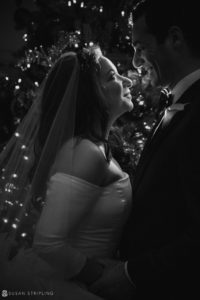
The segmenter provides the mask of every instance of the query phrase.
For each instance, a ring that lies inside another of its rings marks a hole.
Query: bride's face
[[[103,56],[99,59],[100,69],[100,85],[105,103],[109,113],[110,118],[116,118],[124,113],[133,109],[133,104],[131,100],[132,98],[130,91],[132,85],[132,81],[128,78],[120,75],[117,70],[114,64],[110,60]]]

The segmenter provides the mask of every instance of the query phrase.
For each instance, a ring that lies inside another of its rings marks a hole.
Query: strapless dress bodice
[[[68,241],[75,248],[86,254],[87,256],[108,257],[113,257],[121,235],[122,228],[128,217],[131,207],[132,192],[130,180],[128,174],[124,172],[124,177],[104,187],[100,187],[87,182],[87,184],[92,185],[94,189],[100,189],[98,196],[98,200],[94,202],[94,205],[87,216],[84,222],[75,231]],[[53,176],[52,180],[60,180],[58,181],[66,180],[66,176],[71,178],[69,179],[81,185],[86,182],[79,178],[64,174],[58,173]]]

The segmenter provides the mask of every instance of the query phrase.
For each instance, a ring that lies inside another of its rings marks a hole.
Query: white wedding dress
[[[14,288],[20,290],[26,289],[30,296],[31,291],[37,291],[34,297],[32,293],[34,299],[44,299],[44,293],[49,294],[49,299],[86,300],[96,300],[100,298],[90,293],[80,284],[69,280],[82,269],[87,257],[108,258],[114,258],[117,248],[123,226],[128,217],[130,211],[132,194],[130,181],[128,174],[124,173],[124,177],[104,187],[100,187],[76,177],[62,173],[57,173],[50,178],[46,196],[48,205],[44,206],[36,231],[35,237],[32,249],[21,250],[6,267],[7,280],[13,283]]]

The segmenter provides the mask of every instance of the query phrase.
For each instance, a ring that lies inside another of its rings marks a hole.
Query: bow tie
[[[155,127],[154,131],[152,131],[152,135],[150,139],[151,141],[153,137],[154,137],[155,133],[161,132],[162,129],[167,126],[178,111],[182,111],[186,108],[185,107],[189,105],[189,103],[173,103],[173,95],[170,93],[165,92],[167,91],[162,91],[160,97],[160,101],[163,101],[162,104],[166,104],[164,105],[168,107],[164,110],[164,111],[161,118],[159,122]]]
[[[174,104],[174,95],[170,92],[167,90],[162,90],[160,96],[160,102],[164,104],[168,112],[169,111],[183,111],[185,108],[189,103],[185,103],[175,102]]]

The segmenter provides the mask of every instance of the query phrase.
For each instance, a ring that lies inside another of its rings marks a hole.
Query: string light
[[[24,232],[22,233],[21,234],[22,237],[26,237],[27,235],[28,234]]]
[[[83,8],[84,8],[84,2],[81,2],[80,7]]]
[[[73,47],[78,48],[81,42],[80,39],[79,35],[81,35],[81,31],[79,29],[74,32],[71,32],[67,33],[63,31],[60,32],[60,36],[58,41],[57,44],[52,46],[48,48],[44,51],[43,46],[41,45],[32,49],[28,49],[26,52],[26,57],[21,59],[18,63],[17,65],[22,71],[26,71],[28,69],[32,67],[32,64],[36,64],[40,65],[45,66],[48,70],[66,49],[68,47],[72,48]],[[82,1],[83,5],[84,7],[84,2]],[[38,87],[36,83],[35,85],[37,87]]]
[[[15,87],[16,90],[19,90],[20,88],[19,84],[18,86],[17,84]]]
[[[103,11],[103,6],[101,6],[99,10],[101,14]]]
[[[77,3],[76,0],[73,0],[73,3],[76,4]]]
[[[12,175],[13,178],[17,178],[19,176],[15,173],[13,174]]]
[[[38,82],[34,82],[35,86],[38,87],[39,87],[39,83]]]
[[[140,100],[142,101],[139,101],[139,105],[141,106],[144,105],[145,101],[144,103],[144,100]]]
[[[22,81],[22,79],[20,77],[18,80],[18,83],[21,83]]]
[[[17,227],[17,224],[13,223],[12,226],[14,229],[17,229],[18,225]]]
[[[71,7],[72,3],[71,5],[71,1],[68,1],[68,6]]]
[[[5,200],[5,204],[6,203],[11,206],[15,205],[11,202],[7,200]]]
[[[89,46],[91,47],[95,44],[92,42],[93,41],[89,42]]]
[[[3,221],[4,223],[8,223],[9,222],[7,218],[6,220],[4,217]]]
[[[25,161],[29,160],[29,157],[28,156],[23,156],[24,160],[27,160]]]
[[[13,134],[17,137],[20,137],[20,133],[19,132],[15,132],[15,134]]]
[[[8,183],[10,182],[6,183],[5,188],[5,192],[11,193],[13,192],[11,191],[16,189],[16,186],[12,183]]]
[[[121,11],[122,18],[123,17],[125,16],[125,12],[123,11]]]
[[[9,81],[9,77],[7,75],[5,78],[6,81]]]
[[[131,27],[133,27],[133,17],[132,13],[131,13],[128,19],[128,25]]]
[[[23,39],[26,43],[28,40],[28,34],[27,33],[23,35]]]
[[[22,145],[21,148],[22,149],[26,149],[26,145]]]

